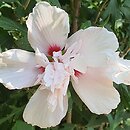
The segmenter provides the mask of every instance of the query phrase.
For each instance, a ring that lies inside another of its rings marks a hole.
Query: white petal
[[[83,61],[85,60],[82,60],[79,52],[81,47],[81,44],[83,44],[79,41],[72,44],[72,45],[67,48],[66,47],[66,52],[65,53],[62,57],[62,60],[66,67],[68,66],[72,69],[74,70],[74,69],[79,71],[83,73],[85,73],[87,68],[86,66],[86,62]]]
[[[67,96],[64,96],[63,99],[63,112],[60,106],[60,102],[58,100],[62,100],[60,99],[59,99],[53,102],[53,99],[52,101],[55,105],[55,102],[57,102],[57,104],[55,110],[51,111],[51,109],[49,109],[48,100],[48,96],[50,95],[50,91],[46,89],[42,89],[44,90],[37,90],[35,94],[32,97],[26,107],[24,111],[23,117],[26,122],[33,125],[36,125],[42,128],[45,128],[58,125],[66,114],[68,107],[68,103]]]
[[[80,65],[82,60],[84,65],[91,67],[95,67],[106,66],[107,62],[107,54],[110,51],[115,52],[116,49],[117,51],[118,45],[118,41],[114,33],[108,31],[107,29],[99,27],[90,27],[84,30],[80,30],[70,37],[67,42],[67,47],[65,48],[67,48],[72,45],[71,44],[75,43],[75,41],[80,42],[82,42],[82,46],[79,52],[81,57],[77,58],[77,62],[78,64],[78,58],[80,61],[79,63]],[[79,66],[77,64],[75,65]]]
[[[83,60],[80,55],[77,55],[70,63],[71,68],[73,68],[73,69],[78,71],[82,73],[85,73],[87,69],[87,66],[85,60],[84,62],[84,58]]]
[[[35,53],[36,59],[37,64],[41,66],[46,67],[49,63],[49,61],[45,54],[40,52],[38,48],[37,48]]]
[[[48,89],[51,89],[52,92],[54,92],[55,88],[59,89],[59,88],[61,89],[62,88],[64,94],[65,94],[67,87],[68,87],[70,75],[66,69],[65,70],[64,64],[56,62],[55,61],[52,65],[51,63],[46,66],[43,79],[43,82]]]
[[[72,81],[73,86],[75,90],[81,99],[86,105],[90,110],[92,112],[98,114],[107,114],[111,112],[111,110],[116,108],[120,101],[120,97],[118,92],[117,91],[113,86],[112,81],[109,80],[104,74],[103,70],[99,69],[91,69],[89,68],[86,74],[79,77],[78,82],[76,82]]]
[[[34,66],[36,64],[35,61],[34,57],[34,53],[26,51],[19,49],[12,49],[7,51],[6,51],[2,53],[1,53],[0,57],[2,61],[3,62],[7,64],[17,65],[18,64],[29,64],[30,66]]]
[[[51,6],[49,3],[45,2],[40,2],[34,7],[33,11],[34,12],[30,14],[26,23],[27,23],[28,31],[28,38],[31,45],[34,49],[34,51],[37,47],[41,52],[47,53],[49,47],[54,45],[58,45],[62,49],[64,47],[66,38],[67,38],[69,31],[69,19],[68,15],[65,11],[61,9],[56,7],[57,6]]]
[[[35,67],[36,65],[34,55],[34,53],[33,53],[18,49],[13,49],[6,51],[1,54],[1,58],[2,64],[0,66],[0,82],[4,84],[8,89],[19,89],[27,87],[33,86],[35,81],[36,81],[37,75],[38,73]]]
[[[54,75],[55,73],[54,68],[52,64],[48,64],[46,68],[45,69],[45,74],[43,78],[45,86],[50,87],[51,87],[54,81]]]
[[[109,67],[109,73],[111,76],[114,82],[116,82],[118,84],[123,83],[127,85],[130,85],[130,60],[125,60],[121,58],[120,59],[118,55],[117,59],[116,59],[110,62],[112,62],[112,63]]]

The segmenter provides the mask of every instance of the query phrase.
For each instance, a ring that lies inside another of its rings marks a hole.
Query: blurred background
[[[69,98],[69,108],[67,116],[62,120],[61,124],[53,128],[43,129],[38,128],[40,127],[33,127],[25,123],[22,118],[22,114],[25,107],[30,98],[36,90],[36,87],[27,89],[17,90],[9,90],[5,88],[1,83],[0,86],[0,130],[130,130],[130,87],[123,84],[118,85],[114,84],[114,85],[118,90],[121,96],[121,102],[116,110],[114,110],[108,115],[100,115],[92,114],[88,109],[82,102],[76,94],[70,84],[68,92]],[[71,31],[69,35],[71,35],[76,31],[80,29],[84,29],[90,26],[96,26],[105,27],[109,30],[114,32],[118,38],[120,44],[119,51],[122,58],[130,59],[130,51],[129,53],[130,47],[130,0],[46,0],[52,5],[54,5],[63,9],[69,14],[70,19]],[[27,37],[27,28],[25,23],[29,13],[31,12],[36,3],[41,0],[0,0],[0,52],[13,48],[17,48],[24,49],[29,51],[33,51],[28,42]]]

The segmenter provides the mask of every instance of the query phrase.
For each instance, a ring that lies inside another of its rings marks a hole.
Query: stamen
[[[61,48],[55,44],[51,46],[50,46],[48,50],[48,54],[49,56],[53,56],[53,52],[57,52],[61,50]]]
[[[77,77],[79,77],[83,74],[77,70],[74,70],[74,75]]]
[[[42,74],[45,70],[45,68],[41,66],[41,67],[38,68],[40,74]]]

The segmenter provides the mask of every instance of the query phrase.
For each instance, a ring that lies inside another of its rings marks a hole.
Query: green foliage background
[[[76,18],[78,21],[78,29],[84,29],[90,26],[105,26],[109,30],[114,32],[117,36],[119,40],[120,46],[119,50],[120,52],[120,56],[125,58],[130,59],[130,52],[129,54],[130,46],[130,0],[70,0],[46,0],[53,5],[60,7],[68,12],[70,19],[70,24],[73,31],[73,22]],[[53,128],[49,128],[45,130],[130,130],[130,87],[123,84],[119,85],[113,84],[118,90],[121,96],[121,102],[117,109],[112,111],[109,115],[100,115],[92,114],[82,102],[76,94],[72,88],[70,83],[68,95],[69,95],[69,113],[62,121],[60,125]],[[31,51],[33,51],[28,42],[27,37],[27,28],[25,22],[27,18],[29,13],[32,12],[32,9],[39,0],[0,0],[0,52],[13,48],[19,48]],[[30,89],[16,90],[10,90],[6,89],[1,83],[0,88],[0,130],[42,130],[38,127],[33,127],[25,123],[22,118],[22,113],[26,104],[36,89],[35,87]],[[79,16],[75,15],[75,10],[78,9],[74,7],[77,2],[82,2],[80,3]],[[72,117],[71,123],[68,123],[68,119],[71,115],[71,119]],[[71,30],[70,36],[73,32]]]

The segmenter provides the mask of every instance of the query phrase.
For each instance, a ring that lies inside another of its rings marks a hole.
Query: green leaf
[[[12,36],[11,36],[5,31],[1,29],[0,30],[0,47],[1,51],[5,51],[6,49],[10,49],[11,48],[13,43],[13,39]]]
[[[20,121],[16,121],[15,125],[13,126],[12,130],[35,130],[35,128],[33,126],[29,125],[28,124],[24,122],[19,120]]]
[[[15,40],[16,45],[21,49],[29,50],[32,51],[32,49],[28,41],[27,36],[27,29],[23,26],[20,24],[13,21],[12,20],[5,17],[0,17],[0,27],[4,29],[5,30],[14,31],[18,32],[17,31],[21,33],[21,36],[19,37],[15,36],[17,37],[17,40]]]
[[[126,18],[130,20],[130,7],[124,6],[122,6],[121,9],[122,13],[124,14]]]
[[[94,130],[94,128],[90,127],[88,127],[87,130]]]
[[[120,19],[121,18],[120,9],[120,4],[119,6],[118,0],[110,0],[109,4],[104,13],[104,17],[106,18],[110,16],[111,16],[112,20]]]
[[[29,43],[27,38],[27,34],[25,33],[22,37],[15,41],[15,43],[18,47],[18,48],[29,51],[33,51],[33,49],[32,49],[30,44]]]
[[[125,122],[127,126],[130,126],[130,118],[128,118]]]
[[[11,118],[16,114],[14,113],[11,114],[6,117],[1,118],[0,121],[0,125],[5,122]]]
[[[130,0],[125,0],[123,4],[123,6],[125,6],[130,7]]]
[[[20,24],[15,22],[12,20],[8,18],[1,16],[0,19],[0,27],[4,29],[5,30],[15,31],[16,30],[20,31],[22,33],[26,33],[27,31],[27,29]]]
[[[85,29],[91,26],[91,21],[89,20],[85,22],[81,24],[80,30],[81,29]]]
[[[59,129],[62,130],[74,130],[76,126],[73,124],[63,124],[63,128]]]
[[[0,119],[0,125],[10,119],[15,115],[21,112],[22,110],[23,112],[23,107],[15,109],[15,111],[14,111],[10,114],[7,116]]]
[[[61,8],[61,6],[59,2],[59,0],[47,0],[51,5],[56,6]]]
[[[87,125],[85,126],[88,128],[97,128],[95,127],[99,126],[106,121],[107,121],[107,117],[102,115],[98,116],[96,114],[94,115],[94,114],[90,116],[92,117],[90,117]]]
[[[17,2],[19,0],[0,0],[0,2],[9,2],[7,3],[13,2]]]

